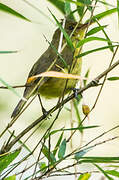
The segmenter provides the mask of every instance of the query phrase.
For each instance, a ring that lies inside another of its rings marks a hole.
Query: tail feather
[[[11,118],[15,118],[20,112],[24,106],[26,102],[27,101],[21,100],[20,100],[13,112],[11,116]]]

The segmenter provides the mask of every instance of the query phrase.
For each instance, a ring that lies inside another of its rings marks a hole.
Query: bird
[[[28,100],[29,98],[37,93],[39,96],[44,96],[44,97],[49,99],[54,98],[61,97],[64,91],[64,95],[65,95],[75,88],[77,81],[76,79],[69,79],[67,80],[62,78],[50,77],[45,77],[41,79],[41,77],[40,77],[35,80],[28,83],[28,79],[31,77],[47,71],[50,66],[52,67],[48,70],[50,71],[54,71],[66,73],[65,72],[71,73],[76,75],[80,75],[81,71],[82,63],[82,58],[77,58],[78,55],[81,50],[81,47],[76,48],[77,42],[78,42],[84,38],[86,27],[87,29],[88,23],[83,24],[79,23],[78,26],[76,21],[70,19],[66,19],[64,30],[70,36],[72,33],[71,40],[74,48],[73,51],[67,42],[66,43],[66,39],[63,35],[62,47],[65,43],[65,45],[60,55],[65,60],[65,64],[60,57],[54,49],[58,50],[59,43],[61,31],[59,27],[56,29],[53,35],[52,40],[48,48],[47,49],[34,64],[30,71],[26,82],[26,86],[23,95],[24,98]],[[18,103],[13,112],[11,116],[11,118],[16,118],[19,114],[23,108],[26,103],[22,98]],[[35,88],[37,84],[38,84],[38,88]],[[39,83],[40,79],[42,81]],[[42,105],[43,111],[44,109]],[[54,64],[52,63],[55,62]]]

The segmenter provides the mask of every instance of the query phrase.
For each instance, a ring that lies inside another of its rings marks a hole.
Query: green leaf
[[[77,160],[81,158],[83,156],[89,151],[92,150],[93,146],[91,146],[82,150],[80,150],[80,151],[75,153],[75,157],[73,157]]]
[[[51,47],[54,51],[59,57],[62,62],[64,65],[64,67],[68,69],[68,66],[65,60],[62,56],[61,53],[59,53],[54,45],[47,40],[45,36],[44,36],[46,40]]]
[[[99,41],[105,41],[105,42],[109,41],[110,42],[109,40],[103,38],[97,37],[90,37],[86,38],[82,40],[77,43],[76,48],[77,48],[84,45],[84,44],[89,42],[92,41],[96,41],[94,40]]]
[[[63,137],[64,132],[62,132],[59,138],[53,151],[53,155],[55,156],[59,147]]]
[[[107,40],[107,42],[110,47],[109,49],[113,52],[114,52],[114,50],[112,46],[112,42],[104,29],[102,29],[102,31],[104,34]],[[100,26],[101,26],[99,22],[96,20],[96,21],[100,28]]]
[[[27,18],[25,17],[21,14],[11,8],[4,4],[0,3],[0,10],[8,13],[15,16],[24,20],[28,20],[26,21],[32,22]]]
[[[83,15],[84,10],[85,6],[77,6],[77,11],[80,17],[84,16]],[[77,0],[77,2],[79,2],[83,3],[85,1],[83,0]]]
[[[49,1],[51,3],[57,8],[64,14],[65,14],[65,9],[64,11],[65,7],[64,1],[63,3],[61,0],[46,0]]]
[[[113,176],[118,177],[119,177],[119,172],[115,170],[106,170],[105,172]]]
[[[80,175],[78,179],[79,180],[88,180],[91,176],[91,174],[90,173],[87,173]]]
[[[70,2],[78,6],[87,6],[87,8],[90,4],[91,6],[91,1],[90,0],[86,0],[80,1],[82,0],[75,2],[77,1],[71,0],[62,0],[65,1]]]
[[[112,81],[119,80],[119,77],[118,77],[114,76],[116,77],[111,77],[107,78],[107,80]]]
[[[89,156],[91,157],[80,157],[80,159],[83,159],[78,162],[82,163],[118,163],[119,161],[119,157],[93,157]]]
[[[40,162],[39,165],[41,171],[44,172],[45,172],[47,167],[45,162]]]
[[[107,25],[103,25],[105,26],[99,26],[94,28],[87,32],[86,36],[89,36],[94,34],[98,32],[107,27]]]
[[[119,0],[117,0],[117,7],[118,19],[118,25],[119,23]]]
[[[111,47],[117,47],[119,45],[113,45],[111,46],[106,46],[99,48],[98,48],[91,50],[85,52],[80,54],[77,56],[75,57],[79,58],[87,55],[91,53],[103,50],[108,49]]]
[[[65,12],[66,18],[69,14],[70,16],[71,10],[70,3],[69,2],[65,2]]]
[[[78,106],[79,102],[78,104],[76,100],[73,101],[73,102],[76,113],[78,120],[78,124],[82,123],[81,122],[81,119],[79,110]],[[83,127],[82,129],[83,125],[82,124],[80,125],[81,129],[79,129],[82,134],[83,131]]]
[[[42,152],[49,161],[50,162],[52,163],[50,164],[54,164],[56,161],[55,157],[52,152],[49,152],[49,150],[46,145],[43,145],[43,147]]]
[[[0,155],[0,172],[1,172],[6,168],[7,168],[10,163],[18,156],[21,150],[22,149],[18,149],[14,151],[14,152],[3,154]]]
[[[64,128],[52,131],[51,133],[50,131],[50,135],[52,135],[56,133],[61,131],[65,131],[78,130],[88,129],[93,128],[100,127],[98,126],[84,126],[86,127],[82,126],[84,127],[71,128],[64,129]],[[49,136],[48,134],[45,138],[47,139]]]
[[[33,153],[32,152],[28,146],[23,142],[20,140],[17,142],[23,146],[21,147],[24,147],[29,153]],[[11,134],[9,135],[13,135],[11,136],[15,138],[17,137],[9,130],[7,131]]]
[[[4,54],[13,53],[17,53],[19,51],[0,51],[0,54]]]
[[[22,97],[17,93],[17,91],[13,88],[6,82],[1,78],[0,77],[0,82],[4,85],[17,96],[20,98]],[[21,99],[25,100],[25,98],[23,98]]]
[[[66,139],[64,139],[61,144],[59,148],[58,157],[60,159],[62,159],[64,157],[66,150]]]
[[[108,180],[115,180],[109,176],[108,175],[101,167],[96,164],[93,163],[104,175]]]
[[[89,77],[90,69],[88,69],[84,77],[87,78]],[[84,86],[86,86],[87,82],[87,80],[83,80]]]
[[[10,176],[6,178],[3,179],[5,180],[16,180],[16,175],[12,175],[14,176]]]
[[[113,5],[108,3],[104,0],[103,1],[99,0],[97,1],[103,4],[107,6],[105,7],[108,8],[108,6],[112,7],[116,7]]]
[[[65,38],[67,42],[67,43],[71,49],[72,50],[74,50],[74,47],[71,39],[64,29],[63,28],[61,24],[59,23],[57,19],[50,10],[49,10],[52,16],[56,22],[61,31],[62,31]]]
[[[108,10],[98,14],[95,16],[93,16],[92,21],[91,23],[96,22],[94,21],[99,20],[114,13],[117,12],[117,8],[113,8],[113,9]],[[90,19],[89,19],[85,22],[90,22]]]

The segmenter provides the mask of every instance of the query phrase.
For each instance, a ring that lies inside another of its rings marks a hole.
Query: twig
[[[92,87],[95,87],[96,86],[96,82],[99,82],[100,78],[101,79],[107,74],[111,71],[117,66],[119,65],[119,60],[117,61],[111,66],[103,72],[100,74],[93,80],[84,87],[78,90],[77,93],[80,94],[88,89]],[[25,129],[12,141],[11,142],[7,147],[4,148],[5,152],[9,151],[14,144],[22,137],[34,127],[44,119],[46,118],[46,115],[43,115],[31,124]],[[55,111],[61,107],[75,97],[75,93],[74,93],[65,99],[60,103],[59,103],[48,111],[47,114],[48,115]],[[8,125],[9,127],[9,124]]]

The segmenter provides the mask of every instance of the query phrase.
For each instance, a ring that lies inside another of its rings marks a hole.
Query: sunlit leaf
[[[14,176],[10,176],[6,178],[3,179],[5,180],[16,180],[16,175],[12,175]]]
[[[119,177],[119,172],[115,170],[106,170],[105,172],[108,174],[113,175],[111,176]]]
[[[81,79],[81,76],[71,74],[65,73],[54,71],[47,71],[49,72],[44,72],[34,76],[29,77],[27,81],[28,84],[32,82],[38,78],[41,77],[53,77],[57,78],[70,79]]]
[[[0,157],[0,172],[1,172],[6,168],[7,168],[10,163],[18,156],[21,150],[22,149],[17,149],[19,150],[16,150],[13,152],[5,154],[1,154]]]
[[[91,176],[91,174],[90,173],[87,173],[80,175],[78,179],[79,180],[88,180]]]
[[[46,163],[44,162],[39,162],[39,166],[41,171],[44,172],[47,168]]]

